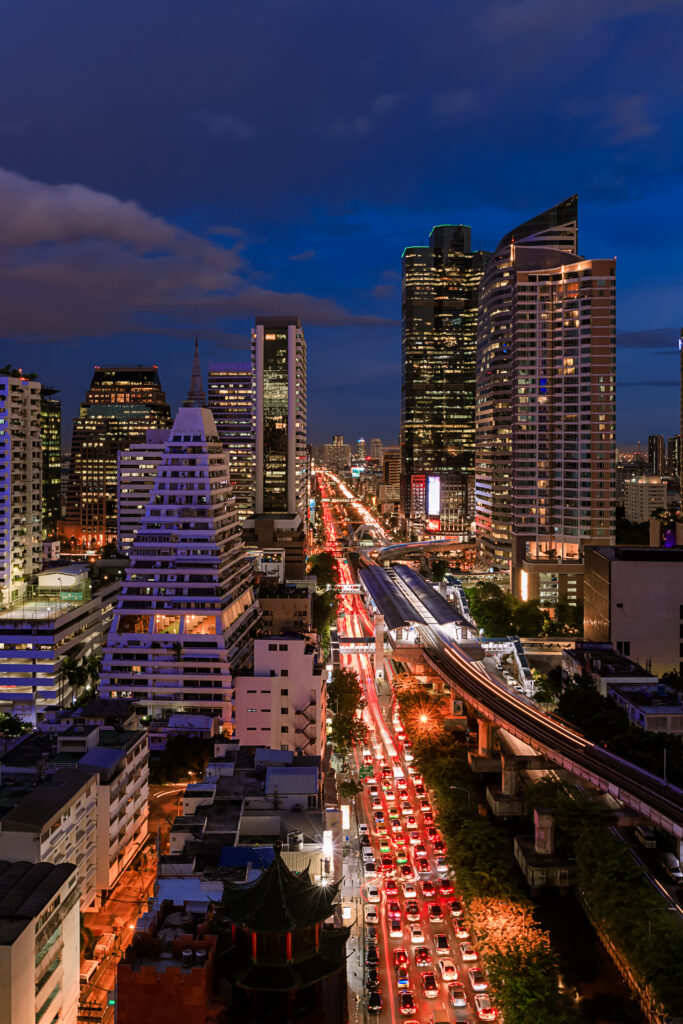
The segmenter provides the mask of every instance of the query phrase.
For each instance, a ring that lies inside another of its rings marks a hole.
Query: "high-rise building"
[[[362,437],[357,440],[356,447],[356,456],[355,456],[357,460],[365,460],[366,456],[366,444],[365,439]]]
[[[157,366],[110,366],[95,368],[92,381],[74,424],[71,451],[71,461],[66,513],[61,532],[75,547],[96,548],[116,539],[117,452],[145,439],[146,430],[169,427],[171,423],[170,410],[161,386]]]
[[[252,571],[246,555],[229,484],[229,462],[204,396],[196,348],[189,398],[178,411],[157,472],[148,507],[129,551],[131,560],[104,651],[100,688],[101,696],[131,696],[154,717],[168,710],[220,714],[226,723],[232,718],[232,674],[241,667],[249,652],[251,634],[260,614],[252,586]]]
[[[380,468],[382,467],[383,459],[383,444],[380,438],[373,438],[370,443],[370,456],[379,463]]]
[[[411,495],[412,481],[420,488],[422,476],[457,472],[472,475],[474,471],[475,361],[477,329],[478,287],[491,254],[471,249],[471,229],[463,225],[441,225],[433,228],[428,246],[408,247],[403,254],[401,451],[402,455],[401,482],[404,513],[408,516],[423,505],[420,495]]]
[[[613,544],[615,521],[615,260],[584,260],[576,254],[578,233],[578,202],[574,196],[504,236],[495,252],[482,281],[477,359],[477,454],[476,511],[479,553],[491,563],[511,564],[513,592],[524,599],[538,597],[545,606],[564,599],[574,603],[582,599],[582,548],[589,543]]]
[[[680,443],[681,439],[680,435],[675,435],[668,438],[667,447],[667,466],[666,471],[668,476],[679,478],[681,469],[681,463],[680,459],[681,449]]]
[[[639,523],[648,521],[653,513],[658,510],[667,508],[667,485],[665,480],[660,476],[651,475],[625,481],[624,492],[625,518],[630,522]]]
[[[252,360],[254,371],[255,403],[256,478],[255,515],[275,513],[297,513],[304,518],[307,423],[306,398],[306,345],[299,317],[257,317],[252,334]]]
[[[401,451],[399,446],[386,446],[383,451],[383,483],[389,485],[395,485],[400,483],[401,463]]]
[[[56,537],[58,523],[61,516],[61,402],[54,396],[59,393],[56,389],[43,386],[41,394],[41,410],[40,414],[43,466],[42,535],[44,539]]]
[[[650,435],[648,439],[648,475],[660,477],[666,474],[666,453],[664,437],[661,435]]]
[[[231,487],[239,518],[243,519],[254,513],[255,434],[253,373],[251,364],[228,364],[210,363],[208,377],[208,407],[212,411],[220,439],[229,455]]]
[[[333,435],[333,442],[331,442],[335,445],[342,445],[344,444],[343,435]]]
[[[17,373],[0,376],[0,474],[2,482],[0,488],[0,595],[4,606],[9,605],[24,593],[27,580],[42,568],[43,451],[41,437],[41,383]]]
[[[127,554],[136,533],[143,519],[154,483],[156,472],[164,454],[166,443],[170,434],[170,428],[146,431],[146,440],[117,452],[117,547],[119,552]]]
[[[337,472],[341,472],[350,466],[351,460],[351,449],[349,444],[323,444],[318,451],[318,457],[323,465]]]

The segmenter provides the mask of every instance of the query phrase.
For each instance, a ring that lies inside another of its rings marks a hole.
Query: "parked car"
[[[368,1012],[371,1014],[377,1015],[381,1013],[383,1007],[383,1003],[380,991],[374,991],[368,996],[367,1006]]]

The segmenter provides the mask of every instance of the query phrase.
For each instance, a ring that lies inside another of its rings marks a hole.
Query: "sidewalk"
[[[351,933],[347,945],[347,975],[349,1024],[365,1024],[367,1016],[365,999],[366,995],[365,984],[364,943],[365,933],[363,911],[364,903],[360,894],[360,889],[363,879],[357,828],[358,822],[354,802],[351,806],[351,822],[349,832],[348,852],[344,859],[344,878],[341,895],[345,915],[344,923],[351,927]]]

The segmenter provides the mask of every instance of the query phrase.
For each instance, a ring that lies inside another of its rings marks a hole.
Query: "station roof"
[[[368,565],[360,568],[359,574],[375,605],[384,618],[389,631],[416,623],[422,623],[422,618],[401,593],[383,568],[375,565]]]
[[[416,596],[440,626],[455,622],[467,623],[466,621],[454,607],[413,569],[407,565],[395,564],[392,567],[394,571]]]

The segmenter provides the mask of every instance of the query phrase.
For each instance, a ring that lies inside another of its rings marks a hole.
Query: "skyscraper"
[[[307,417],[306,400],[306,345],[299,317],[258,317],[252,333],[252,363],[254,368],[256,465],[255,470],[255,511],[257,515],[276,513],[297,513],[305,519]]]
[[[232,674],[245,660],[259,611],[252,589],[252,573],[242,541],[234,500],[230,495],[228,455],[222,445],[202,390],[197,351],[189,396],[176,415],[156,476],[145,515],[129,550],[131,560],[104,652],[100,691],[104,696],[132,696],[153,716],[169,709],[220,713],[225,723],[231,720]]]
[[[41,393],[41,432],[43,467],[42,508],[42,535],[44,539],[56,538],[58,522],[61,516],[61,402],[53,396],[59,393],[56,389],[43,386]]]
[[[680,474],[681,465],[680,460],[680,435],[676,435],[668,438],[667,447],[667,475],[678,478]]]
[[[373,438],[370,443],[370,454],[372,459],[376,460],[381,468],[383,463],[383,444],[380,438]]]
[[[213,414],[220,439],[229,456],[231,487],[240,520],[254,513],[255,432],[254,415],[254,392],[252,368],[251,364],[226,364],[210,363],[208,377],[208,405]]]
[[[79,547],[99,547],[116,538],[117,452],[133,443],[144,441],[147,430],[171,426],[170,410],[161,386],[157,366],[111,366],[95,368],[91,384],[74,425],[71,450],[71,461],[66,514],[61,533]]]
[[[650,435],[648,439],[648,474],[660,477],[666,474],[666,453],[664,437],[661,435]]]
[[[402,462],[401,477],[403,509],[406,516],[424,503],[420,500],[425,476],[458,473],[471,478],[474,470],[475,360],[477,329],[478,287],[491,254],[471,249],[471,229],[463,225],[442,225],[432,228],[428,246],[407,247],[403,255],[403,296],[401,441]],[[412,496],[413,478],[420,494]]]
[[[42,567],[42,504],[43,458],[41,436],[41,383],[16,372],[0,376],[0,590],[3,606],[8,605],[24,593],[26,581]]]
[[[117,486],[117,550],[126,555],[143,520],[153,487],[157,471],[163,457],[170,432],[170,428],[147,430],[144,442],[132,444],[129,448],[121,450],[117,453],[118,477]]]
[[[582,597],[582,556],[585,543],[613,544],[615,524],[615,260],[584,260],[576,254],[578,231],[577,199],[573,196],[506,235],[496,249],[482,282],[477,360],[477,457],[476,510],[479,551],[490,563],[511,564],[513,592],[524,599],[538,597],[545,606],[564,598],[576,604]]]

